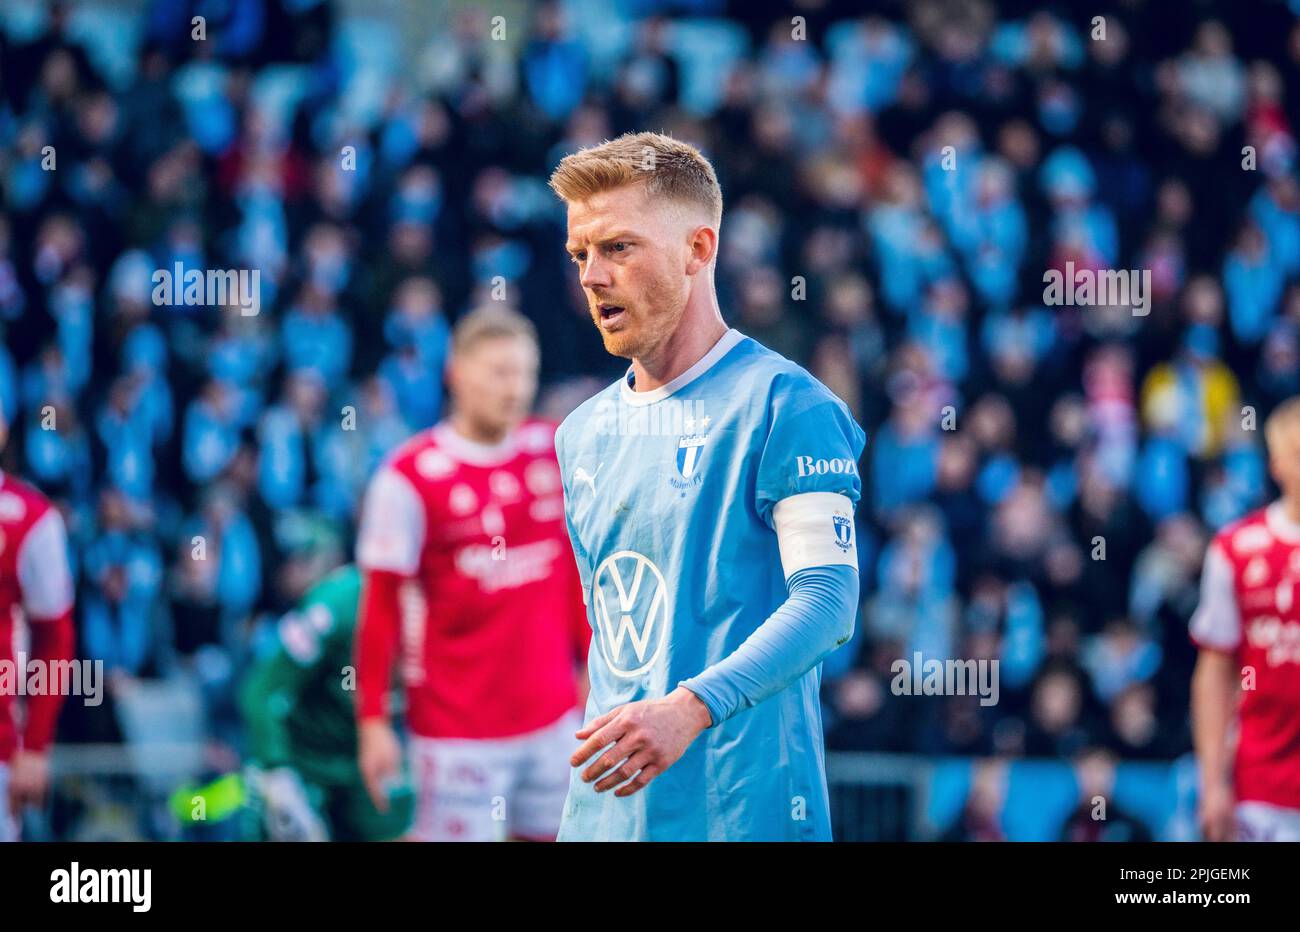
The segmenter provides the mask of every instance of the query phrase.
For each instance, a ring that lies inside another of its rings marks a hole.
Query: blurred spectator
[[[1007,792],[1008,775],[1006,762],[998,760],[990,760],[977,763],[972,771],[970,792],[963,809],[955,823],[941,836],[941,840],[952,842],[979,842],[1006,841],[1006,836],[1001,819]]]
[[[1090,748],[1079,754],[1074,763],[1075,779],[1079,789],[1080,803],[1067,819],[1061,830],[1059,840],[1067,842],[1147,842],[1152,840],[1152,833],[1149,828],[1117,805],[1112,798],[1116,776],[1116,762],[1114,756],[1099,748]]]
[[[103,660],[107,676],[139,676],[156,656],[158,637],[155,620],[158,605],[156,600],[162,581],[162,559],[148,536],[135,526],[128,502],[121,494],[110,490],[100,495],[99,518],[94,539],[86,550],[83,569],[86,586],[82,601],[82,637],[88,655]]]

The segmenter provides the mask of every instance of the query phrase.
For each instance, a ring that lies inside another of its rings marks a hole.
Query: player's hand
[[[1203,839],[1207,841],[1234,841],[1236,836],[1235,801],[1230,787],[1221,784],[1206,788],[1199,801],[1198,817]]]
[[[265,806],[265,822],[268,836],[273,842],[323,842],[329,840],[328,831],[323,821],[309,801],[306,789],[297,772],[286,766],[265,772],[261,777],[260,786]]]
[[[49,762],[47,753],[27,750],[19,750],[12,759],[10,765],[8,800],[10,811],[16,814],[27,805],[39,806],[43,803],[49,786]]]
[[[703,702],[685,687],[679,687],[666,697],[621,705],[598,717],[578,731],[575,736],[585,741],[571,757],[571,766],[577,767],[599,754],[581,776],[589,784],[595,780],[597,793],[616,788],[614,796],[623,797],[636,793],[676,762],[699,733],[711,725],[711,716]]]
[[[395,731],[385,719],[364,719],[359,726],[359,766],[366,789],[378,811],[382,813],[388,810],[388,786],[398,777],[401,765],[401,748]]]

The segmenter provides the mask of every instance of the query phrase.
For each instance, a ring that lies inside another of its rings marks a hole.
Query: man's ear
[[[694,275],[711,263],[716,255],[718,244],[718,234],[716,229],[707,225],[702,225],[695,228],[690,234],[688,245],[689,252],[686,270],[688,275]]]

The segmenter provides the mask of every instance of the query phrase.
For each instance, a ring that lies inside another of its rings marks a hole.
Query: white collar
[[[658,388],[642,392],[633,390],[628,383],[628,377],[633,371],[630,366],[621,380],[621,390],[622,400],[628,404],[636,406],[646,405],[662,400],[697,379],[715,365],[732,348],[743,338],[743,334],[733,328],[728,328],[725,332],[705,355],[681,374]]]
[[[517,448],[514,432],[509,433],[500,443],[490,445],[476,442],[464,437],[455,431],[448,422],[444,421],[433,428],[433,434],[440,448],[454,458],[469,465],[486,466],[501,465],[514,457]]]
[[[1300,543],[1300,523],[1295,522],[1286,514],[1283,500],[1278,500],[1268,507],[1266,514],[1266,522],[1272,534],[1286,543]]]

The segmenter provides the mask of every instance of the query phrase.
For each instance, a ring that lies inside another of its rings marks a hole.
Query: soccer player
[[[1221,530],[1207,551],[1202,577],[1200,603],[1190,623],[1191,637],[1200,650],[1191,688],[1195,747],[1201,776],[1200,823],[1206,840],[1253,840],[1300,841],[1300,395],[1281,404],[1264,423],[1271,472],[1282,493],[1278,500]],[[1235,720],[1237,734],[1234,753],[1230,735]]]
[[[556,432],[568,525],[594,629],[589,658],[590,692],[560,835],[562,840],[830,840],[819,693],[821,660],[853,633],[859,588],[853,511],[861,493],[858,463],[866,438],[842,401],[802,368],[726,325],[720,313],[713,281],[723,201],[713,167],[695,148],[660,134],[631,134],[564,158],[550,180],[568,210],[568,248],[607,352],[632,360],[625,375],[575,410]]]
[[[410,837],[416,840],[554,840],[568,783],[566,760],[573,731],[579,725],[577,675],[590,638],[576,568],[564,526],[561,482],[554,452],[554,424],[528,418],[536,388],[539,351],[532,323],[514,311],[485,309],[468,314],[454,327],[448,373],[452,409],[449,418],[397,449],[372,479],[364,505],[356,552],[365,577],[357,651],[361,768],[376,801],[400,764],[400,748],[384,701],[400,640],[417,811]]]
[[[72,659],[75,637],[72,619],[73,592],[64,525],[58,510],[36,488],[0,471],[0,663],[11,668],[14,677],[29,678],[33,662],[45,670],[43,680],[47,684],[64,681],[56,672]],[[26,696],[25,723],[20,736],[14,717],[16,679],[0,676],[0,842],[18,840],[18,819],[24,805],[41,803],[49,788],[48,752],[64,697],[58,688]],[[27,647],[15,652],[15,614],[23,616]],[[0,451],[8,438],[8,425],[0,414]]]
[[[356,566],[346,566],[331,572],[309,589],[297,607],[279,619],[274,640],[253,665],[239,697],[250,740],[250,774],[265,836],[274,841],[381,841],[400,838],[409,826],[412,808],[410,794],[394,793],[384,813],[377,810],[362,780],[357,757],[357,731],[352,672],[353,638],[362,581]]]

